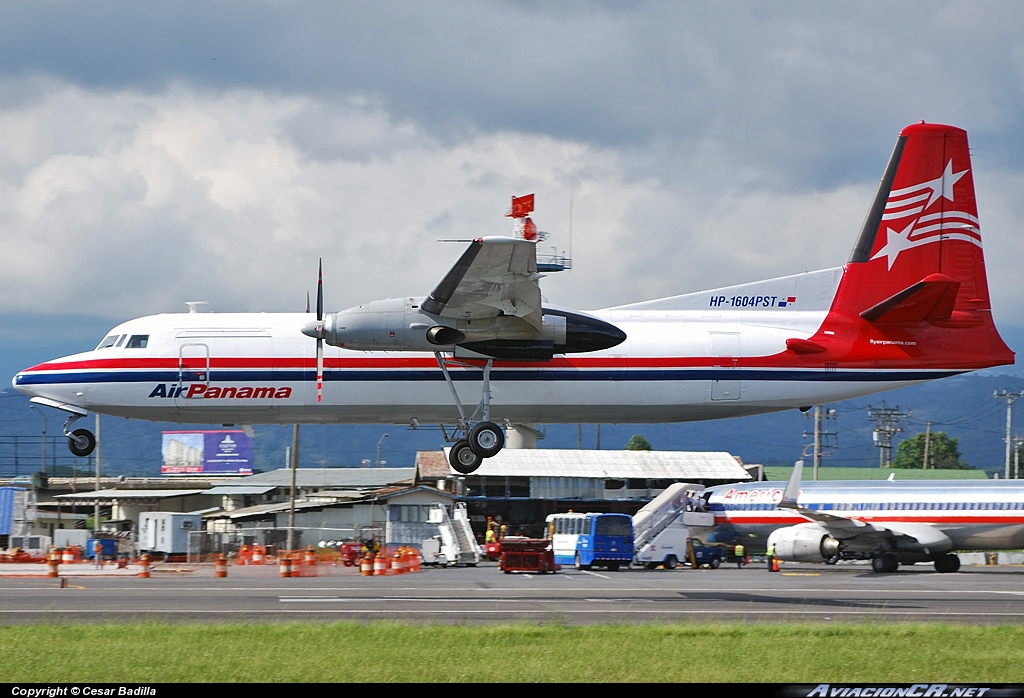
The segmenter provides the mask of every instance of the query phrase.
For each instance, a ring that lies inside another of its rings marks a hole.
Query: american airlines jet
[[[802,463],[798,463],[789,482],[768,482],[715,486],[705,493],[716,526],[711,539],[716,542],[743,542],[747,547],[774,546],[777,559],[804,562],[834,562],[844,559],[870,559],[875,572],[896,572],[899,564],[931,561],[938,572],[956,572],[961,565],[955,550],[1008,550],[1024,548],[1024,480],[898,481],[898,470],[887,481],[814,482],[801,483]]]
[[[518,235],[474,239],[432,292],[371,302],[325,315],[320,280],[316,314],[160,314],[132,320],[113,328],[94,350],[45,362],[17,373],[12,384],[35,402],[70,413],[64,429],[73,453],[87,455],[95,445],[91,432],[70,425],[90,411],[138,419],[215,424],[298,423],[437,423],[452,446],[449,461],[458,472],[469,473],[504,446],[505,428],[538,423],[646,423],[715,419],[814,406],[1014,361],[992,322],[966,132],[956,127],[921,123],[906,127],[900,134],[847,264],[830,269],[587,312],[542,305],[531,196],[512,200]]]

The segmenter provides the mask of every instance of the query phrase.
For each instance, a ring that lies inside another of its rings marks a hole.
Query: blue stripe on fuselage
[[[532,368],[515,370],[497,369],[491,372],[491,381],[594,381],[598,382],[687,381],[710,380],[787,382],[800,381],[825,382],[895,382],[931,380],[962,374],[964,370],[875,370],[853,371],[786,369],[701,368],[697,369],[554,369]],[[177,371],[81,371],[61,373],[30,373],[17,375],[17,385],[87,384],[104,383],[177,383],[181,377]],[[401,382],[444,381],[441,370],[407,369],[324,370],[324,380],[344,382],[363,381]],[[290,383],[316,381],[315,370],[276,370],[215,369],[210,372],[210,383]],[[450,374],[454,381],[479,381],[482,375],[476,371],[457,371]],[[186,383],[205,381],[185,379]]]

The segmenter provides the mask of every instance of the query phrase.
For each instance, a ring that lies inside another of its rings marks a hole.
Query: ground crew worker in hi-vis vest
[[[774,544],[768,546],[766,554],[767,560],[768,569],[770,572],[775,571],[774,562],[776,550]]]
[[[737,543],[734,548],[734,554],[736,558],[738,568],[742,568],[745,562],[745,551],[744,547],[741,543]]]

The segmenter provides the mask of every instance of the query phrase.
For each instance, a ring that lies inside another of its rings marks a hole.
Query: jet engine
[[[820,562],[830,559],[839,553],[842,546],[840,541],[835,538],[823,527],[815,523],[807,523],[775,530],[769,536],[767,541],[769,546],[775,545],[775,554],[778,559],[783,560],[805,562]]]

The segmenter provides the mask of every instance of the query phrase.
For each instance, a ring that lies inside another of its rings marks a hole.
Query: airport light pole
[[[30,408],[36,410],[42,418],[43,423],[42,430],[41,453],[41,474],[45,476],[46,466],[46,451],[47,423],[46,415],[42,410],[37,408],[36,405],[30,405]]]
[[[100,451],[100,415],[97,411],[95,418],[95,480],[96,500],[94,506],[94,533],[100,532],[100,507],[98,494],[100,489],[101,464]]]
[[[290,500],[288,526],[286,546],[288,551],[293,550],[294,536],[295,514],[296,482],[299,453],[299,423],[293,424],[293,440],[290,454],[291,458],[291,477]]]
[[[384,433],[379,440],[376,447],[376,456],[375,467],[380,468],[381,466],[381,458],[380,456],[382,441],[390,435],[388,433]]]

